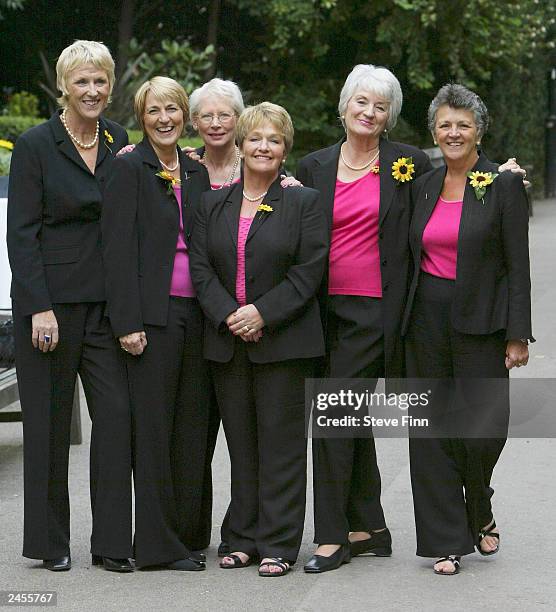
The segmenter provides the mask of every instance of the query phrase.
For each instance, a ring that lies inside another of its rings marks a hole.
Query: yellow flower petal
[[[13,150],[14,146],[15,145],[11,142],[7,140],[0,139],[0,147],[10,150]]]
[[[415,171],[414,166],[412,162],[412,158],[408,158],[402,157],[397,160],[392,166],[392,174],[393,178],[399,182],[407,182],[413,179],[413,175]]]

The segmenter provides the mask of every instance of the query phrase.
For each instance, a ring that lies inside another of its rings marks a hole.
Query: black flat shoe
[[[167,564],[163,564],[162,567],[166,569],[172,570],[183,571],[202,571],[206,569],[206,563],[197,560],[192,557],[188,557],[188,558],[177,560]]]
[[[189,557],[197,561],[205,563],[206,561],[206,555],[203,553],[199,551],[190,551]]]
[[[71,569],[71,555],[66,555],[55,559],[43,560],[43,567],[51,571],[67,571]]]
[[[217,554],[218,558],[222,558],[229,555],[230,551],[230,547],[228,543],[224,541],[223,541],[219,544]]]
[[[351,557],[363,555],[372,555],[380,557],[389,557],[392,553],[392,539],[388,527],[382,531],[372,533],[370,538],[360,541],[350,542],[350,547]]]
[[[128,558],[113,558],[105,557],[98,555],[92,555],[92,566],[98,566],[103,565],[106,571],[110,571],[124,573],[129,573],[134,571],[134,567]]]
[[[304,571],[307,573],[321,573],[337,569],[344,563],[349,563],[351,559],[350,549],[348,544],[343,544],[337,551],[328,557],[314,554],[309,561],[304,567]]]

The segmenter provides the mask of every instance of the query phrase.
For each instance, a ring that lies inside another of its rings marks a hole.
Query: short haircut
[[[87,64],[92,64],[99,70],[106,72],[109,83],[109,93],[112,93],[115,80],[115,64],[109,49],[102,42],[82,40],[76,40],[75,42],[64,49],[57,60],[56,69],[56,81],[58,90],[63,94],[57,100],[58,104],[64,108],[67,106],[68,94],[68,89],[67,80],[70,72]]]
[[[147,94],[151,92],[155,98],[161,101],[169,101],[173,102],[179,106],[183,113],[184,125],[187,121],[189,114],[189,104],[188,97],[183,87],[176,81],[168,77],[160,76],[156,76],[142,84],[137,91],[134,98],[134,109],[137,122],[144,132],[144,123],[143,118],[145,111]]]
[[[290,152],[293,145],[294,128],[290,115],[284,108],[278,105],[266,101],[257,105],[248,107],[244,111],[239,118],[236,130],[236,136],[239,147],[242,147],[243,142],[249,133],[258,128],[266,122],[270,122],[274,126],[284,139],[285,149],[286,155]]]
[[[461,84],[454,83],[450,83],[441,87],[432,101],[428,110],[428,126],[430,131],[434,132],[436,121],[437,111],[441,106],[446,105],[455,109],[462,109],[473,112],[479,136],[480,139],[486,132],[490,122],[488,111],[486,106],[480,97],[475,93]]]
[[[214,78],[192,92],[189,99],[190,103],[190,117],[192,121],[199,114],[200,108],[205,100],[209,98],[221,98],[227,101],[238,116],[244,111],[244,104],[242,94],[237,84],[232,81]]]
[[[395,126],[402,108],[403,98],[401,87],[399,81],[391,71],[384,67],[364,64],[359,64],[354,67],[348,76],[341,90],[338,107],[341,121],[345,129],[345,124],[343,117],[346,111],[349,100],[359,91],[369,91],[377,95],[384,97],[389,103],[388,118],[386,124],[386,129],[390,130]]]

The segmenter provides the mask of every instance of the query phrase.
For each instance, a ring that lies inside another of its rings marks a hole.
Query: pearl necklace
[[[218,187],[213,190],[218,190],[230,185],[231,185],[237,170],[239,164],[240,158],[240,152],[238,147],[234,144],[236,155],[232,171],[228,179]],[[208,160],[206,151],[206,147],[201,160],[206,166]]]
[[[241,192],[243,193],[243,197],[250,202],[256,202],[260,200],[266,196],[268,192],[268,190],[266,191],[262,194],[258,196],[254,197],[248,196],[244,190]]]
[[[159,158],[158,158],[161,165],[168,170],[168,171],[173,172],[178,168],[179,164],[179,156],[177,152],[176,153],[176,162],[174,166],[172,167],[171,167],[167,165]]]
[[[375,162],[379,155],[379,151],[364,165],[360,167],[356,167],[349,164],[346,160],[342,152],[343,144],[340,150],[340,156],[345,166],[354,171],[359,171],[363,170],[367,168],[374,162]]]
[[[96,126],[95,135],[93,141],[87,144],[82,142],[74,135],[70,129],[67,124],[66,117],[66,110],[65,108],[60,116],[61,121],[66,131],[70,137],[75,143],[79,147],[83,149],[92,149],[96,145],[99,135],[99,122],[97,119]]]

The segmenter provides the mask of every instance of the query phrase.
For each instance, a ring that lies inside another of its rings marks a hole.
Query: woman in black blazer
[[[177,145],[188,115],[188,98],[180,84],[166,77],[155,77],[141,86],[135,97],[135,115],[146,136],[135,150],[117,158],[108,186],[102,221],[104,263],[106,268],[108,313],[113,330],[127,356],[134,424],[136,514],[135,557],[137,566],[161,566],[168,569],[194,571],[205,569],[204,556],[191,550],[198,547],[199,532],[203,524],[200,492],[203,487],[211,394],[207,366],[202,357],[203,318],[189,274],[189,251],[193,216],[202,193],[210,188],[208,174],[203,166],[185,156]]]
[[[191,255],[191,272],[206,317],[204,355],[210,361],[218,400],[231,458],[232,474],[232,497],[230,513],[230,549],[234,552],[221,561],[222,568],[246,567],[257,557],[261,559],[260,576],[284,575],[296,560],[303,532],[306,479],[306,444],[304,428],[304,379],[312,375],[314,362],[325,350],[316,294],[323,274],[328,248],[326,222],[314,190],[296,187],[281,190],[278,177],[279,169],[292,144],[293,130],[290,117],[282,107],[265,102],[245,110],[238,123],[238,142],[243,158],[244,177],[239,184],[205,195],[196,217]]]
[[[131,419],[124,362],[104,313],[105,288],[100,246],[100,217],[106,182],[116,151],[128,142],[124,128],[101,117],[114,83],[114,63],[107,48],[99,42],[77,41],[62,52],[56,66],[62,111],[54,114],[49,121],[27,131],[17,141],[11,164],[8,215],[8,249],[13,278],[12,291],[18,383],[23,412],[25,481],[24,556],[43,560],[47,569],[59,571],[71,568],[69,500],[67,479],[72,405],[77,372],[82,381],[92,422],[91,453],[91,492],[93,523],[91,542],[94,563],[113,571],[131,571],[131,432]]]
[[[479,97],[461,85],[451,84],[441,87],[429,110],[429,127],[443,154],[447,166],[429,172],[413,184],[414,214],[410,230],[410,244],[414,260],[414,271],[403,326],[406,342],[408,377],[444,380],[435,384],[425,383],[433,391],[427,412],[432,418],[431,426],[438,437],[410,437],[411,473],[417,533],[417,555],[438,558],[434,566],[435,573],[453,575],[459,572],[460,557],[476,549],[484,556],[498,552],[499,534],[492,512],[490,478],[505,441],[509,413],[508,370],[528,364],[528,341],[532,341],[528,241],[528,204],[521,178],[509,172],[498,173],[497,167],[476,149],[488,126],[488,111]]]

